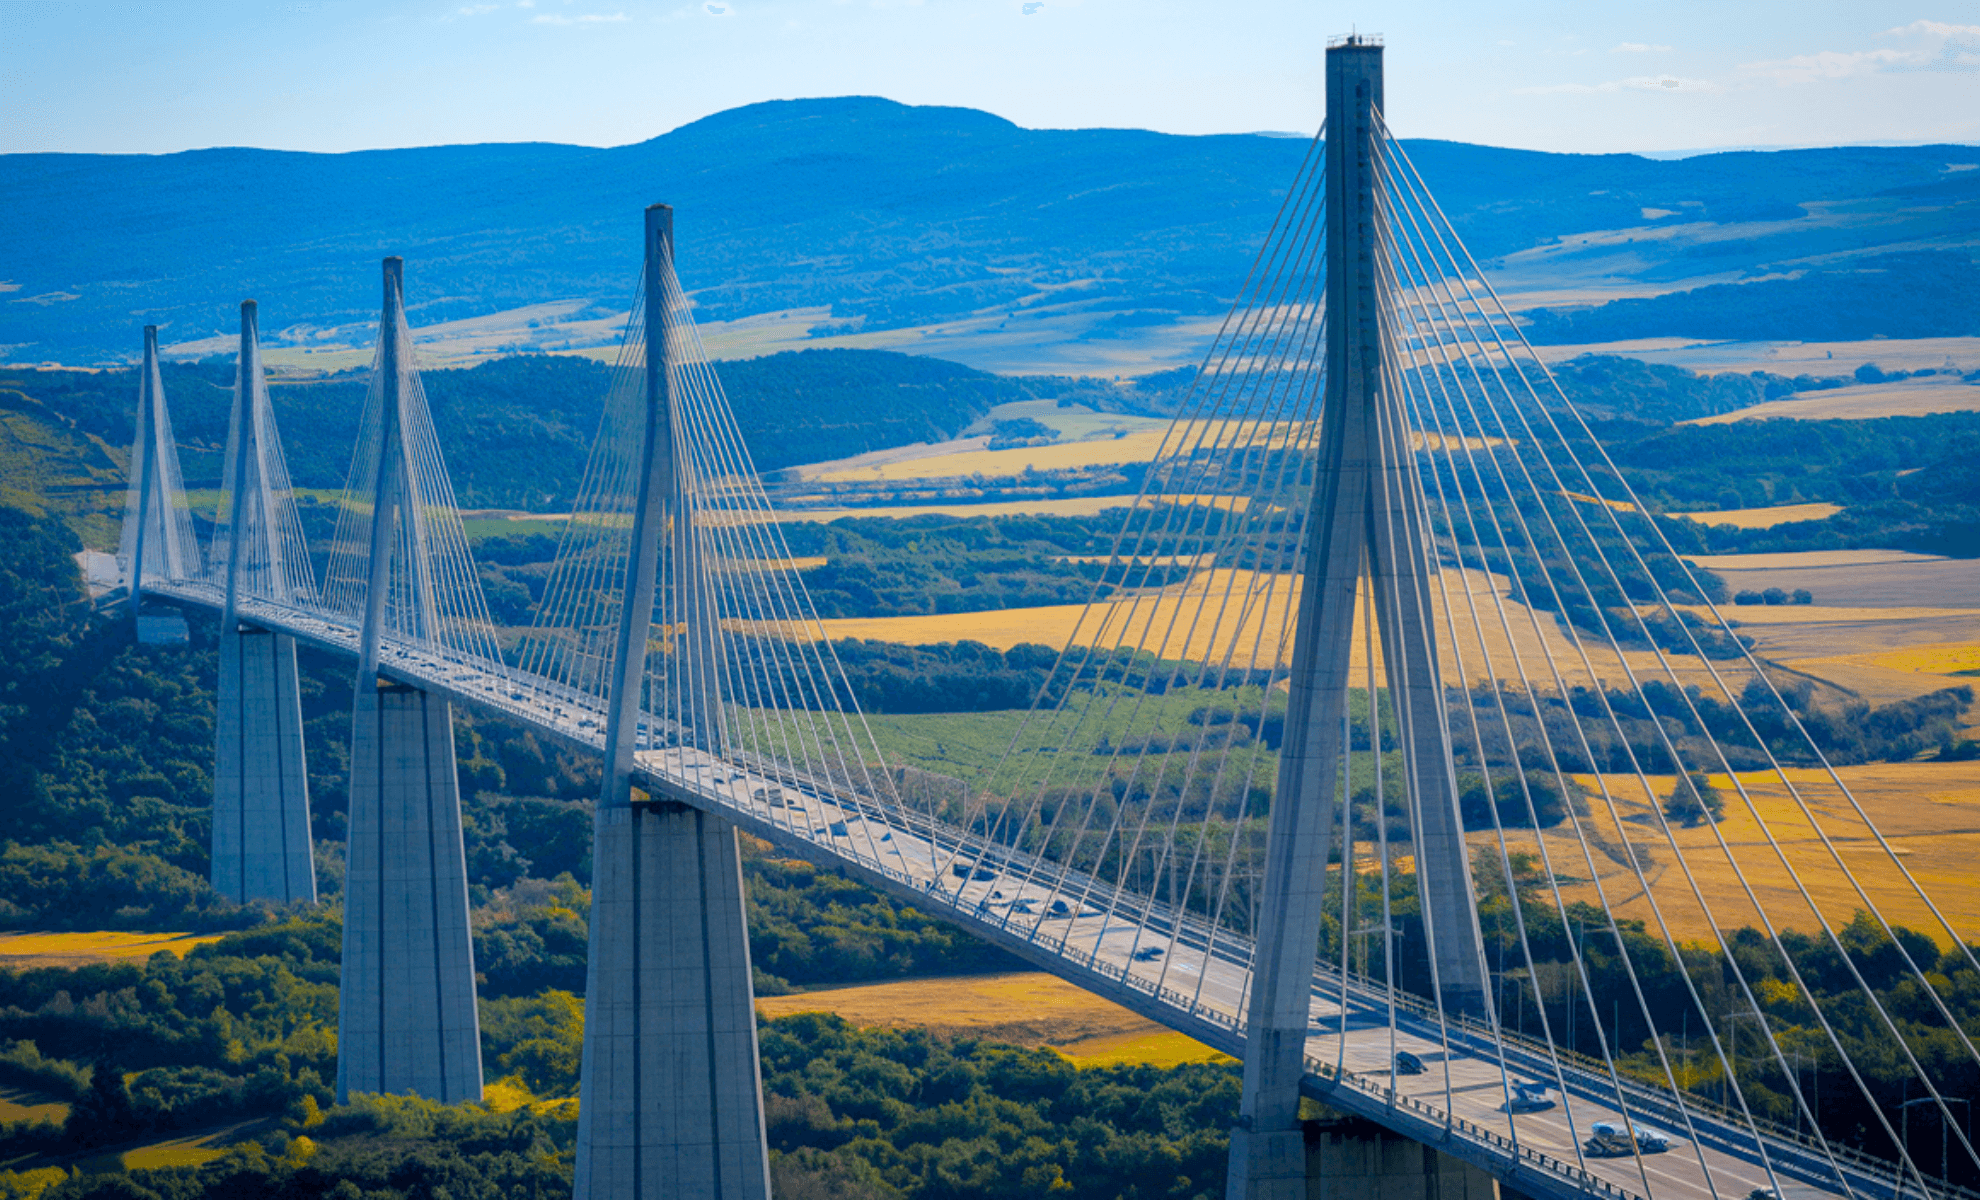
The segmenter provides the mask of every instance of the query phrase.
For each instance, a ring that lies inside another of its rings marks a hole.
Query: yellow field
[[[1680,939],[1714,940],[1714,929],[1758,923],[1741,876],[1778,925],[1812,932],[1819,927],[1788,866],[1831,923],[1844,924],[1866,904],[1855,883],[1887,918],[1949,944],[1949,938],[1840,789],[1821,770],[1790,768],[1785,784],[1777,774],[1741,774],[1751,808],[1725,775],[1710,778],[1725,800],[1725,818],[1717,827],[1675,828],[1667,839],[1650,812],[1674,789],[1674,777],[1651,777],[1649,790],[1636,776],[1605,776],[1623,824],[1612,821],[1592,776],[1576,777],[1590,792],[1594,815],[1584,821],[1592,844],[1586,852],[1568,824],[1543,832],[1507,831],[1509,849],[1537,854],[1542,839],[1566,900],[1598,903],[1597,879],[1611,907],[1621,916],[1643,919],[1654,935],[1659,926],[1629,857],[1633,848],[1665,921]],[[1838,767],[1837,775],[1932,901],[1967,942],[1980,938],[1980,809],[1980,774],[1971,763],[1902,763]],[[1473,832],[1467,840],[1490,861],[1499,855],[1494,834]],[[1683,867],[1688,867],[1711,910],[1711,922],[1694,896]],[[1753,815],[1756,808],[1782,850],[1777,855]]]
[[[1128,596],[1092,607],[1066,605],[952,614],[819,621],[808,636],[869,639],[919,644],[973,640],[1004,650],[1021,643],[1135,646],[1166,659],[1223,662],[1245,670],[1285,664],[1290,655],[1291,614],[1302,585],[1297,577],[1221,569],[1194,573],[1185,583]],[[1586,647],[1586,662],[1552,617],[1504,598],[1511,586],[1505,577],[1474,570],[1440,571],[1432,588],[1439,619],[1438,648],[1444,680],[1483,681],[1488,659],[1500,678],[1518,683],[1518,666],[1523,663],[1536,691],[1554,691],[1550,653],[1567,685],[1626,682],[1624,664],[1644,678],[1667,675],[1654,653]],[[1696,659],[1678,658],[1672,662],[1679,679],[1712,687],[1704,665]],[[1350,665],[1357,679],[1367,671],[1367,651],[1357,631]],[[1718,665],[1735,689],[1743,685],[1749,671],[1738,662]],[[1443,619],[1446,602],[1456,625],[1455,637]],[[1500,622],[1498,604],[1503,603],[1510,634]],[[1373,668],[1383,670],[1378,646]]]
[[[1180,429],[1149,427],[1124,431],[1120,436],[1055,443],[1041,446],[992,450],[975,446],[953,452],[906,456],[914,451],[881,451],[853,460],[797,468],[804,480],[822,482],[896,482],[978,476],[1009,479],[1030,470],[1045,472],[1115,464],[1150,462],[1165,453],[1214,448],[1308,445],[1314,441],[1316,426],[1303,422],[1195,421]],[[1467,446],[1480,450],[1502,443],[1498,438],[1451,438],[1440,434],[1418,432],[1411,434],[1414,446],[1432,445],[1441,450]]]
[[[58,1124],[66,1120],[70,1107],[68,1103],[48,1094],[17,1086],[0,1086],[0,1122],[42,1121],[47,1120]]]
[[[1878,656],[1874,661],[1878,665],[1891,669],[1920,673],[1946,675],[1980,670],[1980,643],[1950,643],[1938,645],[1914,647]]]
[[[1936,379],[1860,385],[1806,393],[1722,414],[1690,420],[1682,423],[1704,425],[1763,419],[1823,420],[1828,419],[1864,419],[1895,416],[1912,416],[1980,409],[1980,389],[1957,382],[1940,382]]]
[[[804,477],[822,482],[888,482],[983,475],[998,478],[1019,476],[1029,469],[1040,471],[1067,470],[1091,466],[1151,461],[1163,444],[1164,432],[1145,429],[1116,438],[997,450],[980,449],[856,468],[828,471]]]
[[[1792,522],[1823,520],[1841,511],[1841,506],[1825,503],[1806,503],[1756,508],[1704,511],[1670,514],[1705,525],[1729,525],[1743,529],[1765,529]]]
[[[924,515],[937,515],[959,519],[1020,515],[1089,516],[1111,509],[1123,509],[1131,506],[1136,498],[1129,496],[1106,496],[946,505],[938,504],[851,508],[780,510],[776,515],[783,522],[808,521],[826,523],[842,518],[905,518]],[[1168,495],[1155,498],[1163,503],[1210,505],[1229,511],[1244,512],[1250,502],[1247,496]]]
[[[234,1131],[229,1129],[217,1132],[191,1136],[155,1143],[123,1152],[121,1159],[124,1170],[144,1170],[171,1167],[196,1167],[224,1156],[226,1147],[221,1143]]]
[[[1604,505],[1615,511],[1634,513],[1638,511],[1637,505],[1627,501],[1606,499],[1581,493],[1568,491],[1558,493],[1565,497],[1582,503]]]
[[[219,941],[224,934],[203,935],[188,933],[139,933],[119,931],[87,931],[59,933],[0,933],[0,965],[18,970],[30,967],[72,967],[95,962],[111,962],[146,958],[163,949],[183,957],[188,948]]]
[[[832,1012],[859,1026],[921,1027],[943,1036],[981,1037],[1029,1047],[1048,1046],[1083,1064],[1144,1063],[1162,1065],[1227,1059],[1216,1051],[1050,975],[1023,973],[900,981],[756,999],[759,1014],[770,1018],[802,1012]]]

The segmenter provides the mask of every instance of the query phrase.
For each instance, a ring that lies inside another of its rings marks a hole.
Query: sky
[[[0,152],[162,153],[221,145],[328,151],[474,142],[548,141],[604,146],[642,141],[714,112],[762,100],[857,94],[988,110],[1029,128],[1136,127],[1183,134],[1312,130],[1321,115],[1321,60],[1326,38],[1356,30],[1385,37],[1389,126],[1401,135],[1570,152],[1688,152],[1715,148],[1980,141],[1980,0],[1750,0],[1628,4],[1519,0],[1488,4],[1252,0],[161,0],[0,0]]]

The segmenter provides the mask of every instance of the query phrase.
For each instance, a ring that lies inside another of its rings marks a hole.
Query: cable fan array
[[[373,578],[371,532],[381,470],[397,475],[391,482],[400,498],[392,543],[383,629],[392,636],[416,642],[448,657],[474,659],[499,666],[504,661],[473,561],[418,371],[402,304],[391,305],[400,352],[395,373],[386,371],[385,330],[381,331],[352,464],[324,574],[323,603],[325,610],[360,624]]]
[[[205,564],[186,499],[174,434],[165,397],[153,330],[147,329],[146,359],[141,373],[137,425],[130,458],[131,472],[117,558],[120,575],[129,580],[142,528],[145,553],[142,568],[145,579],[176,582],[201,578]]]
[[[232,569],[240,595],[307,608],[316,602],[314,575],[257,347],[239,362],[223,468],[222,492],[228,500],[214,527],[208,558],[212,583],[225,589]],[[236,536],[241,542],[237,553],[233,545]]]
[[[700,340],[670,260],[659,266],[667,389],[663,445],[671,446],[673,494],[664,502],[668,525],[662,534],[637,746],[646,751],[693,744],[770,775],[889,808],[898,803],[898,788],[845,683],[844,674],[823,632]],[[645,286],[630,316],[591,456],[535,621],[517,649],[518,673],[588,709],[605,709],[632,538],[647,409]],[[864,857],[880,860],[882,848],[870,843],[855,848]],[[873,829],[857,824],[845,836],[873,839]]]
[[[1714,604],[1721,585],[1689,566],[1604,452],[1470,257],[1400,144],[1383,128],[1375,149],[1382,382],[1404,415],[1417,471],[1405,497],[1434,539],[1429,572],[1444,712],[1494,980],[1494,1037],[1542,1051],[1558,1086],[1564,1061],[1600,1072],[1623,1111],[1642,1110],[1644,1084],[1681,1101],[1658,1118],[1689,1126],[1689,1111],[1710,1111],[1757,1136],[1807,1121],[1809,1151],[1834,1166],[1849,1151],[1825,1139],[1797,1064],[1812,1056],[1849,1080],[1867,1115],[1860,1148],[1896,1158],[1924,1186],[1869,1063],[1900,1062],[1962,1152],[1980,1167],[1953,1105],[1971,1089],[1980,1055],[1954,1015],[1938,956],[1979,971],[1972,948],[1845,786],[1802,720],[1810,701],[1762,664]],[[1196,929],[1147,970],[1165,987],[1200,988],[1213,956],[1250,952],[1285,705],[1325,370],[1323,162],[1317,139],[1113,549],[1087,610],[1007,753],[977,781],[960,822],[1004,849],[1006,877],[1149,928]],[[1416,1010],[1434,1001],[1413,860],[1407,757],[1365,579],[1352,655],[1343,781],[1318,967]],[[1892,1013],[1862,965],[1869,944],[1916,992],[1905,1013]],[[1790,1008],[1820,1032],[1816,1044],[1785,1044],[1776,1027]],[[1810,953],[1821,956],[1826,992],[1802,976]],[[1716,1103],[1684,1081],[1716,1079]],[[1871,866],[1899,885],[1870,890]],[[1791,984],[1758,979],[1762,959]]]

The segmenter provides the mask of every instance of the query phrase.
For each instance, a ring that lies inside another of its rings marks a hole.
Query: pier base
[[[481,1099],[482,1085],[474,970],[451,708],[446,700],[409,687],[361,682],[354,719],[339,1021],[338,1100],[355,1093],[413,1094],[447,1102]]]
[[[1304,1200],[1500,1200],[1499,1186],[1489,1173],[1369,1121],[1351,1118],[1306,1122]],[[1517,1200],[1517,1194],[1507,1191],[1504,1200]]]
[[[695,809],[669,802],[600,808],[595,829],[594,880],[575,1188],[577,1200],[644,1200],[684,1195],[723,1200],[768,1200],[768,1170],[749,954],[736,830],[731,824]]]
[[[214,891],[238,903],[254,900],[313,903],[316,898],[295,643],[294,638],[249,627],[221,633],[216,739],[217,743],[210,878]]]

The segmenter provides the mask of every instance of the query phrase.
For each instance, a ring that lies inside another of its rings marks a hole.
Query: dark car
[[[1507,1111],[1518,1113],[1545,1111],[1555,1107],[1555,1102],[1545,1084],[1535,1083],[1520,1083],[1515,1085],[1506,1106]]]
[[[1394,1073],[1398,1075],[1419,1075],[1425,1073],[1426,1067],[1422,1060],[1413,1053],[1406,1051],[1398,1051],[1395,1056],[1394,1063]]]

